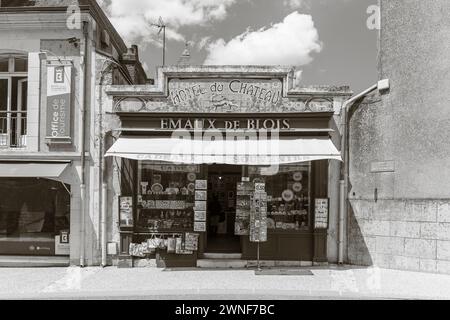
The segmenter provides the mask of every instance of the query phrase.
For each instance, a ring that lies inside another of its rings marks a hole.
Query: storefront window
[[[70,203],[69,186],[64,187],[60,182],[35,178],[25,178],[21,179],[0,179],[0,229],[0,254],[7,255],[38,255],[42,256],[63,255],[70,254],[64,242],[68,241],[68,236],[70,229]],[[64,239],[61,244],[61,234]]]
[[[267,175],[265,168],[253,166],[249,167],[249,176],[253,182],[264,182],[267,194],[268,208],[267,206],[268,216],[267,222],[269,230],[308,230],[311,224],[310,183],[311,163],[306,164],[286,165],[281,165],[275,174]]]
[[[143,162],[139,162],[138,178],[139,184],[139,189],[137,202],[138,204],[136,224],[136,231],[157,232],[190,232],[194,231],[194,206],[199,206],[200,200],[207,200],[207,196],[206,189],[203,193],[197,192],[199,182],[204,181],[205,174],[202,170],[202,166],[196,165],[174,165],[165,163]],[[200,199],[203,195],[205,199]]]

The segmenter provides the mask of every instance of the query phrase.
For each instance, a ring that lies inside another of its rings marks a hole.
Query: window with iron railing
[[[27,116],[28,76],[27,72],[28,68],[28,61],[26,56],[10,55],[0,55],[0,148],[22,148],[26,147],[27,129]]]

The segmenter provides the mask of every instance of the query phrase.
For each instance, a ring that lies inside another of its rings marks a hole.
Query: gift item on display
[[[195,189],[198,190],[207,190],[208,184],[207,180],[196,180],[195,183]]]
[[[148,191],[148,187],[149,183],[147,182],[141,182],[141,189],[142,195],[146,195]]]
[[[193,233],[186,233],[185,238],[185,250],[193,251],[197,251],[198,249],[199,234]]]
[[[207,191],[195,191],[195,200],[198,201],[207,201]]]
[[[200,222],[204,222],[206,221],[207,213],[206,211],[195,211],[195,215],[194,220]]]
[[[297,193],[302,191],[303,187],[303,185],[301,183],[297,182],[298,183],[294,183],[292,187],[294,192],[298,192]]]
[[[194,173],[189,173],[187,176],[187,180],[190,182],[195,182],[197,178],[196,174]]]
[[[188,192],[191,194],[193,194],[195,191],[195,185],[194,183],[190,183],[187,188],[188,188]]]
[[[160,183],[156,183],[152,185],[151,189],[154,195],[155,194],[162,194],[164,190],[164,188]]]
[[[170,253],[175,253],[176,249],[177,238],[171,237],[167,239],[167,252]]]
[[[296,172],[295,174],[294,172],[293,179],[294,181],[298,182],[302,181],[303,177],[303,173],[301,172]]]
[[[200,222],[196,221],[195,223],[194,221],[194,232],[206,232],[206,222]]]
[[[291,190],[285,190],[284,192],[283,190],[282,196],[283,200],[287,202],[289,202],[293,200],[294,200],[295,195],[293,191]]]
[[[153,175],[153,181],[152,179],[153,184],[161,184],[162,180],[162,176],[158,174],[159,175],[154,174],[156,175]]]

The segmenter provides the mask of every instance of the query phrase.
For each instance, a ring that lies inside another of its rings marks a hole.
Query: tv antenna
[[[165,59],[166,41],[166,26],[162,18],[163,17],[159,17],[158,23],[152,23],[151,25],[155,27],[159,28],[158,35],[160,35],[162,31],[163,35],[163,53],[162,57],[163,61],[163,66],[165,66]]]

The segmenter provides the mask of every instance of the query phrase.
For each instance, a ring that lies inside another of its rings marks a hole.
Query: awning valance
[[[64,171],[69,165],[69,163],[24,163],[20,162],[18,163],[0,163],[0,177],[15,178],[44,178],[55,179],[60,177]]]
[[[106,156],[111,156],[129,159],[147,161],[155,161],[188,164],[212,164],[210,163],[237,165],[268,165],[297,163],[328,159],[342,161],[340,153],[328,137],[308,137],[293,139],[284,138],[280,139],[229,140],[189,139],[137,137],[120,137],[107,153]]]

